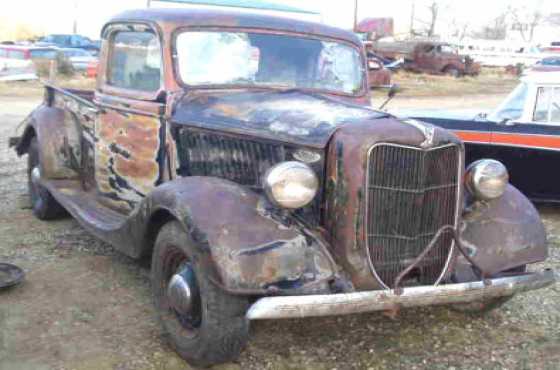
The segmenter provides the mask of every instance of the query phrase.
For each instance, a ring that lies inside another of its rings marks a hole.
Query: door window
[[[540,87],[537,92],[537,96],[533,118],[533,122],[550,123],[560,123],[560,88],[544,87]]]
[[[550,112],[550,122],[553,123],[560,124],[560,88],[554,88],[554,92],[551,103]]]
[[[129,31],[123,31],[116,34],[113,38],[110,51],[108,65],[108,84],[116,87],[141,91],[154,92],[159,89],[161,80],[161,55],[159,43],[157,36],[151,32]]]

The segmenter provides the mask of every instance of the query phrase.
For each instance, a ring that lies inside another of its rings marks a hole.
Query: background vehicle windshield
[[[269,86],[285,88],[299,88],[322,89],[354,95],[362,89],[363,67],[359,51],[346,44],[292,36],[252,33],[210,32],[190,31],[179,34],[176,41],[176,49],[179,74],[183,82],[188,85],[236,85],[243,84],[255,86]]]
[[[497,122],[501,122],[505,120],[515,120],[521,118],[523,112],[526,99],[527,98],[528,88],[526,83],[520,83],[511,93],[508,97],[488,118],[489,120]]]

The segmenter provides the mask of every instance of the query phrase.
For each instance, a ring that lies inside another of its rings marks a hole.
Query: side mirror
[[[388,98],[393,98],[400,90],[399,86],[396,84],[392,84],[388,92]]]
[[[516,125],[516,122],[514,120],[508,119],[504,119],[498,123],[500,124],[498,125],[508,126],[512,126]]]
[[[393,84],[389,89],[388,94],[388,96],[384,103],[379,107],[379,110],[382,110],[392,99],[399,91],[399,87],[397,84]]]

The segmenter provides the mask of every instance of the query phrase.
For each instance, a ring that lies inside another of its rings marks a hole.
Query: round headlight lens
[[[509,180],[509,175],[507,169],[501,162],[490,159],[483,159],[472,163],[466,170],[465,183],[467,189],[477,200],[491,200],[502,196],[505,191]]]
[[[265,174],[264,181],[264,188],[270,200],[277,205],[284,208],[295,209],[300,208],[310,203],[315,196],[318,190],[319,182],[315,173],[310,167],[303,163],[294,161],[283,162],[274,166]]]

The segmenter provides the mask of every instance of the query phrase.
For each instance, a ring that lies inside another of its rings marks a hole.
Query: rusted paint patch
[[[157,159],[160,143],[160,122],[159,118],[133,114],[122,115],[114,111],[109,111],[101,115],[96,126],[96,136],[95,177],[99,192],[109,197],[125,201],[131,207],[138,202],[155,187],[159,177],[159,167]]]

